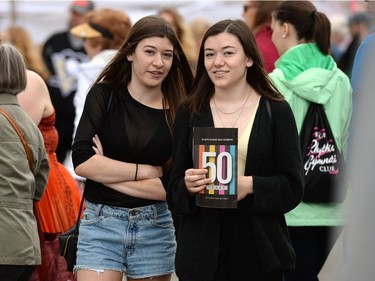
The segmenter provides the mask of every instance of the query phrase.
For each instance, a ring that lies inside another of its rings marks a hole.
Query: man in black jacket
[[[77,87],[76,74],[78,63],[89,60],[84,49],[82,40],[70,34],[69,30],[73,27],[83,22],[84,15],[95,8],[92,1],[87,1],[81,0],[79,1],[72,1],[70,8],[70,14],[69,25],[66,31],[53,34],[45,43],[43,49],[43,59],[51,75],[50,79],[46,82],[51,96],[51,99],[56,111],[56,123],[55,125],[59,135],[59,140],[56,152],[58,161],[62,163],[71,147],[75,113],[73,102],[74,95]]]

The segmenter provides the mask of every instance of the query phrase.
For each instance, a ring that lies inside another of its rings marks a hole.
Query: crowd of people
[[[10,26],[0,32],[0,107],[16,120],[26,140],[20,139],[7,119],[2,115],[1,153],[0,222],[6,227],[0,231],[0,275],[9,281],[118,280],[145,280],[170,281],[174,273],[182,281],[280,281],[323,280],[322,269],[339,241],[348,241],[340,246],[353,250],[361,226],[356,208],[364,200],[359,193],[356,197],[354,184],[371,185],[370,173],[358,168],[370,155],[358,151],[358,144],[369,145],[357,135],[365,136],[372,128],[361,128],[363,108],[368,109],[365,96],[371,87],[367,66],[373,54],[375,3],[364,0],[363,9],[348,16],[345,30],[316,7],[312,1],[243,1],[242,19],[224,19],[213,23],[199,17],[188,24],[176,8],[165,6],[133,23],[128,13],[111,8],[98,8],[91,0],[74,0],[70,4],[68,29],[52,35],[37,49],[25,27]],[[306,167],[302,160],[301,134],[311,104],[321,104],[338,149],[345,159],[351,189],[341,202],[309,202],[304,193]],[[213,167],[197,168],[194,157],[194,131],[195,127],[235,128],[238,135],[238,160],[235,167],[237,208],[208,208],[196,205],[196,197],[204,192],[212,182]],[[73,272],[67,271],[64,258],[59,255],[58,236],[71,228],[76,221],[82,196],[85,200],[84,211],[80,222],[76,264]],[[362,252],[356,250],[357,260],[333,270],[346,272],[351,268],[366,277],[374,269],[358,265]],[[347,234],[348,240],[337,238]]]

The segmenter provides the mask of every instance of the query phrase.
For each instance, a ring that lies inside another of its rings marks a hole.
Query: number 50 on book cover
[[[208,169],[208,176],[212,181],[204,190],[197,194],[196,199],[197,206],[216,208],[237,208],[237,170],[238,128],[193,127],[193,132],[194,136],[193,149],[194,168],[201,169],[203,168]]]

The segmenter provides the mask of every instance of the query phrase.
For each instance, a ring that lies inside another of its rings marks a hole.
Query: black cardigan
[[[265,271],[284,270],[289,270],[294,268],[295,255],[291,245],[285,221],[284,214],[297,206],[302,199],[303,193],[303,171],[299,140],[294,117],[289,105],[286,101],[269,101],[272,114],[267,113],[265,98],[261,98],[252,129],[248,146],[248,152],[245,170],[245,176],[253,176],[254,193],[246,197],[241,204],[246,207],[256,246]],[[186,170],[193,167],[192,156],[192,127],[213,127],[214,125],[210,107],[208,103],[202,116],[192,116],[184,109],[180,107],[175,121],[173,145],[173,168],[167,192],[167,200],[171,210],[175,213],[182,215],[178,237],[176,260],[176,271],[178,276],[185,280],[209,280],[215,272],[219,243],[217,210],[195,206],[195,197],[189,197],[184,181],[184,174]]]

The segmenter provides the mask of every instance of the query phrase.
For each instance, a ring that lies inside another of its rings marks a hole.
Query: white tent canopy
[[[43,43],[48,36],[57,31],[63,30],[67,27],[69,15],[69,7],[70,1],[42,1],[25,0],[21,1],[0,1],[0,31],[11,25],[23,26],[31,35],[35,43]],[[154,14],[163,6],[175,6],[187,22],[197,17],[203,17],[212,22],[226,18],[241,18],[242,8],[242,1],[161,1],[128,0],[124,1],[94,1],[97,8],[106,7],[115,8],[127,12],[133,23],[142,17],[147,15]],[[14,11],[12,17],[12,8]]]
[[[63,30],[67,27],[69,15],[69,6],[71,1],[51,1],[22,0],[14,1],[4,1],[0,0],[0,31],[11,25],[24,27],[31,35],[33,40],[36,44],[41,44],[53,33],[57,31]],[[245,1],[201,0],[164,1],[152,0],[120,0],[116,1],[94,0],[97,8],[108,7],[119,9],[128,13],[133,23],[142,17],[147,15],[154,14],[163,6],[175,6],[187,22],[200,17],[204,18],[212,22],[228,18],[235,19],[242,19],[242,7]],[[314,1],[318,9],[328,14],[337,13],[348,13],[348,2],[344,1]]]

